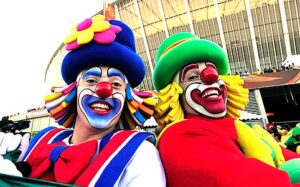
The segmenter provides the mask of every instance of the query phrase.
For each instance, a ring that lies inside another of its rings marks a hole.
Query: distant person
[[[257,69],[255,72],[256,75],[258,75],[262,74],[261,70]]]
[[[300,154],[300,123],[299,123],[287,133],[285,139],[284,138],[283,142],[286,146],[287,148],[288,149],[299,154]]]
[[[280,142],[281,138],[281,134],[279,133],[278,129],[274,123],[270,123],[266,125],[266,130],[274,137],[277,142]]]
[[[296,135],[295,137],[294,135],[295,142],[291,143],[292,144],[287,145],[287,149],[288,149],[297,153],[300,154],[300,135]]]
[[[271,67],[270,66],[267,70],[267,73],[272,73],[273,72]]]

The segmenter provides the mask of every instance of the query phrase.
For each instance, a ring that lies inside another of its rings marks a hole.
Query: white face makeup
[[[120,118],[124,104],[125,100],[126,77],[118,70],[114,68],[110,67],[98,66],[100,67],[94,67],[88,70],[81,73],[78,81],[77,92],[77,103],[78,101],[77,110],[78,118],[85,120],[93,127],[99,129],[103,129],[111,127],[116,125]]]
[[[225,84],[219,77],[216,68],[212,63],[208,62],[200,62],[202,63],[187,64],[182,70],[178,72],[179,82],[180,86],[183,88],[184,92],[182,96],[183,109],[184,109],[186,114],[199,115],[199,114],[213,118],[219,118],[224,117],[226,113],[227,91]]]

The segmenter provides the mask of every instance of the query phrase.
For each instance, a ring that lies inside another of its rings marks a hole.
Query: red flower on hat
[[[116,37],[116,34],[120,32],[122,28],[118,26],[110,24],[105,18],[103,15],[96,15],[95,17],[89,18],[86,19],[77,25],[74,26],[71,30],[70,34],[68,34],[64,42],[66,45],[66,50],[70,51],[78,48],[83,45],[87,44],[93,40],[98,43],[103,44],[108,44],[114,41]]]

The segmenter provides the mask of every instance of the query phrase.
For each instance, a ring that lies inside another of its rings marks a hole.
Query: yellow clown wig
[[[179,96],[183,91],[181,87],[175,82],[172,83],[174,77],[179,70],[188,64],[196,62],[212,62],[216,67],[221,79],[225,82],[228,90],[227,111],[227,116],[236,118],[240,116],[240,110],[244,110],[248,100],[248,90],[243,87],[244,81],[238,76],[228,76],[229,63],[227,55],[221,47],[215,43],[211,41],[200,39],[194,34],[187,32],[180,32],[164,40],[157,51],[156,60],[156,65],[154,70],[153,79],[154,87],[159,93],[159,99],[158,103],[155,107],[155,112],[154,116],[160,125],[163,127],[173,122],[184,119],[184,114],[179,101]]]
[[[166,87],[159,91],[158,103],[155,107],[155,112],[154,116],[159,124],[164,128],[167,125],[173,122],[179,121],[184,119],[184,113],[180,103],[179,97],[183,92],[182,88],[175,82],[174,82],[167,85]],[[232,76],[228,75],[229,76],[224,75],[219,77],[225,82],[228,91],[227,110],[226,117],[238,118],[241,114],[241,110],[244,110],[248,102],[248,96],[249,90],[243,87],[244,81],[240,77],[236,75]]]

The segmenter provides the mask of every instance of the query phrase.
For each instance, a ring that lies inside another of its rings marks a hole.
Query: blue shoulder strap
[[[148,138],[148,137],[155,136],[151,133],[147,132],[140,132],[136,134],[126,143],[126,144],[116,155],[105,168],[95,184],[95,186],[101,186],[105,187],[109,186],[113,186],[127,166],[129,162],[142,142]],[[108,145],[106,146],[109,146],[109,142]]]
[[[29,144],[29,146],[22,160],[24,161],[24,160],[32,150],[41,138],[43,138],[44,135],[54,129],[56,129],[56,127],[51,126],[42,130],[35,135],[32,139]],[[61,130],[58,135],[53,139],[51,143],[55,143],[62,140],[63,139],[69,135],[74,131],[72,130]]]
[[[29,146],[22,160],[23,162],[24,160],[28,155],[29,153],[36,144],[41,137],[45,134],[51,130],[55,128],[56,127],[50,126],[46,128],[37,133],[32,139],[33,140],[30,140]]]

